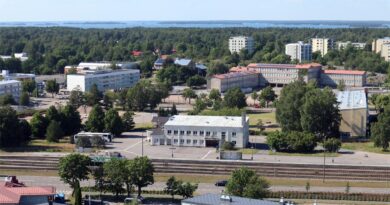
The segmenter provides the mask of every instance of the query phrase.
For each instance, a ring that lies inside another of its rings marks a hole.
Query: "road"
[[[70,187],[62,182],[59,177],[33,176],[19,176],[18,178],[28,186],[53,186],[57,188],[57,192],[62,192],[66,194],[72,193]],[[200,183],[196,192],[197,194],[216,193],[220,193],[225,188],[221,187],[217,187],[213,184],[209,183]],[[390,188],[386,189],[384,188],[377,188],[355,187],[350,187],[350,193],[371,193],[390,194]],[[313,186],[309,188],[311,192],[345,192],[345,187],[327,187]],[[306,191],[305,186],[271,186],[271,190],[276,191]],[[165,182],[157,182],[152,185],[143,189],[145,190],[163,190],[165,186]],[[83,186],[94,186],[94,180],[90,180],[88,181],[84,181],[80,184]]]

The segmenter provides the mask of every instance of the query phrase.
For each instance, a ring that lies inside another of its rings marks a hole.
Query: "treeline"
[[[139,28],[117,29],[88,29],[66,28],[0,28],[0,55],[9,55],[20,52],[28,52],[29,60],[22,62],[15,59],[0,61],[0,70],[5,68],[15,72],[22,72],[42,74],[61,73],[65,65],[76,64],[82,61],[130,61],[141,60],[140,69],[145,73],[150,74],[154,60],[158,57],[152,53],[159,49],[161,54],[173,54],[179,57],[187,57],[205,63],[210,67],[215,60],[232,66],[252,62],[287,63],[291,60],[284,53],[284,44],[301,40],[307,41],[314,36],[333,38],[338,41],[367,42],[368,46],[363,50],[357,50],[355,55],[344,56],[340,53],[334,53],[323,59],[316,59],[325,64],[337,65],[342,64],[351,69],[357,68],[377,72],[386,72],[389,67],[389,63],[382,64],[383,60],[376,54],[371,53],[370,43],[375,38],[390,36],[390,29],[370,29],[366,28],[352,29],[268,28],[263,29],[247,28],[219,28],[209,29],[187,28]],[[251,54],[243,52],[232,56],[228,49],[228,38],[235,35],[244,35],[253,36],[255,41],[255,52]],[[140,50],[144,52],[143,56],[135,57],[130,54],[134,50]],[[343,62],[339,62],[340,58]]]

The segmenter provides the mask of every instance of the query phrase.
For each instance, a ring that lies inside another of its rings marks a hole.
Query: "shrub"
[[[267,136],[267,143],[270,148],[277,151],[296,152],[312,152],[316,146],[317,145],[315,136],[313,134],[304,132],[298,132],[294,131],[289,133],[276,131],[277,132],[272,133]]]
[[[92,146],[91,141],[89,138],[90,137],[84,136],[79,136],[77,140],[76,145],[78,147],[83,147],[85,148],[90,147]]]
[[[101,137],[97,136],[94,136],[90,138],[90,142],[92,147],[103,148],[104,148],[105,144],[105,142]]]
[[[335,138],[330,138],[326,140],[323,145],[326,150],[326,151],[331,152],[338,152],[341,147],[341,143],[342,144],[340,140]]]
[[[222,148],[224,150],[234,150],[234,148],[235,144],[231,142],[227,142],[227,141],[223,143]]]

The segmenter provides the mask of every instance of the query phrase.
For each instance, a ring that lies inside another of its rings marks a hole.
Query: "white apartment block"
[[[254,41],[252,37],[241,36],[237,36],[235,37],[231,37],[229,40],[229,49],[231,53],[235,53],[234,52],[238,53],[243,49],[245,49],[249,52],[247,53],[252,53],[254,50]]]
[[[386,61],[390,61],[390,43],[385,43],[387,44],[382,44],[381,53],[380,52],[381,56],[381,57],[385,58]]]
[[[366,45],[366,43],[352,42],[349,41],[345,42],[338,42],[336,43],[338,51],[339,50],[345,49],[347,46],[351,46],[357,49],[364,49]]]
[[[310,44],[306,44],[301,41],[294,43],[286,44],[285,49],[285,54],[291,57],[291,60],[298,60],[298,62],[300,62],[311,61],[312,57],[312,48]]]
[[[165,145],[189,147],[214,147],[219,146],[226,141],[234,143],[236,148],[244,148],[247,146],[249,138],[249,118],[244,114],[240,117],[214,116],[199,116],[177,115],[170,117],[168,121],[164,124],[163,129],[159,132],[148,132],[148,138],[150,141],[151,145]]]
[[[75,90],[79,90],[83,92],[89,91],[94,84],[96,84],[99,91],[103,92],[107,90],[118,90],[131,87],[135,85],[139,81],[140,77],[140,71],[131,69],[122,69],[120,70],[111,70],[95,71],[91,71],[81,74],[71,74],[67,75],[67,90],[70,91]]]
[[[385,44],[386,44],[390,43],[390,37],[384,37],[386,38],[377,39],[373,40],[372,47],[372,51],[376,53],[380,53],[382,49],[382,45]]]
[[[21,82],[16,80],[2,80],[4,81],[0,81],[0,96],[7,95],[5,94],[10,94],[15,98],[13,99],[18,100],[20,96],[22,89]]]
[[[311,39],[312,51],[314,53],[319,51],[323,57],[325,55],[331,50],[334,49],[334,43],[333,39],[325,38],[313,38]]]

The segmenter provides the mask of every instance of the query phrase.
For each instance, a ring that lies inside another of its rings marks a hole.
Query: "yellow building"
[[[339,102],[339,106],[341,117],[342,117],[339,131],[342,137],[366,137],[367,125],[368,114],[367,99],[366,94],[364,90],[354,90],[352,91],[344,91],[338,92],[337,97],[337,101]]]
[[[312,52],[320,52],[322,56],[326,55],[328,51],[334,49],[334,43],[333,39],[325,38],[312,38],[311,40],[312,48]]]
[[[390,43],[390,37],[384,37],[386,38],[376,39],[374,40],[372,44],[372,51],[376,53],[381,53],[383,44],[387,44]]]

